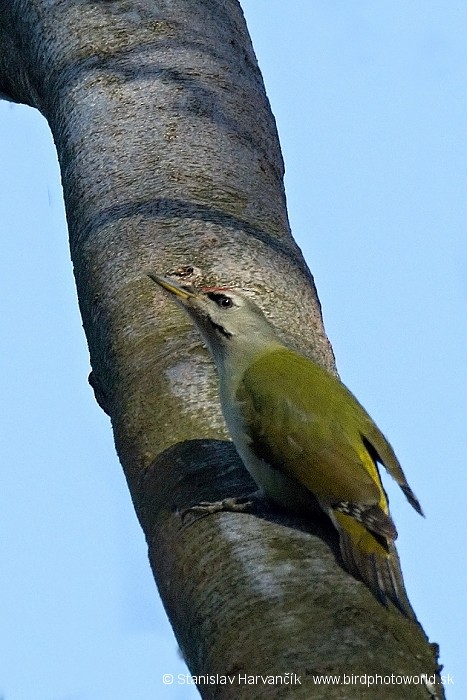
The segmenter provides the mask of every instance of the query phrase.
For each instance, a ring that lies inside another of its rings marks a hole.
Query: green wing
[[[364,409],[340,381],[315,363],[285,347],[262,355],[245,371],[236,393],[236,399],[240,404],[245,423],[245,429],[255,453],[275,468],[281,470],[304,485],[319,498],[328,503],[344,501],[369,505],[379,505],[384,512],[388,512],[386,498],[375,462],[381,462],[401,486],[413,506],[421,512],[418,502],[407,483],[399,463],[391,447]]]
[[[400,485],[414,507],[421,513],[420,506],[406,481],[399,463],[391,447],[364,409],[340,381],[317,365],[287,348],[282,348],[263,354],[248,368],[238,386],[236,397],[244,419],[244,427],[252,450],[272,467],[299,481],[314,494],[331,517],[339,532],[342,557],[348,570],[363,581],[383,604],[392,601],[405,616],[416,619],[406,593],[396,551],[393,542],[397,534],[388,512],[388,504],[376,464],[380,461]]]

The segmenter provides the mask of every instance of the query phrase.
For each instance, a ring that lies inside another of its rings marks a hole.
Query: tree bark
[[[175,273],[187,279],[242,288],[252,295],[292,345],[335,372],[332,351],[326,337],[312,277],[289,231],[283,184],[283,165],[274,121],[238,0],[0,0],[0,90],[7,98],[36,107],[45,115],[52,131],[60,163],[78,297],[93,368],[91,380],[101,407],[111,416],[117,450],[125,472],[133,502],[148,542],[150,561],[159,590],[188,666],[194,675],[235,675],[234,685],[199,683],[202,698],[374,698],[374,687],[356,682],[343,685],[343,675],[434,675],[437,671],[436,651],[419,626],[380,606],[363,584],[353,579],[338,563],[335,531],[324,518],[303,522],[271,509],[259,515],[222,513],[194,521],[181,518],[184,509],[201,501],[247,494],[254,488],[227,436],[217,397],[217,381],[212,363],[188,319],[146,278],[146,272]],[[429,698],[426,686],[420,679],[402,690],[405,698]],[[400,684],[381,681],[377,693],[380,698],[401,698]],[[250,683],[249,676],[286,674],[287,684]],[[322,684],[313,678],[319,674],[342,675],[341,684]]]

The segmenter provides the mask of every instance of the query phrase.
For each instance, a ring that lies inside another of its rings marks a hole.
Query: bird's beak
[[[183,303],[185,300],[196,298],[196,295],[185,288],[165,278],[149,273],[148,277],[165,290],[174,296]]]

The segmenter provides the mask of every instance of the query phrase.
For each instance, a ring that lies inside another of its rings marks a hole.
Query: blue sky
[[[465,637],[467,569],[465,557],[466,429],[467,399],[465,314],[467,290],[465,231],[467,216],[467,4],[418,0],[407,3],[329,0],[243,0],[243,6],[277,123],[286,165],[287,196],[292,230],[314,274],[341,376],[390,438],[427,516],[423,521],[386,480],[399,535],[399,548],[409,595],[430,639],[441,644],[441,659],[455,683],[447,688],[448,700],[464,698],[467,679]],[[3,102],[0,106],[0,237],[1,332],[3,418],[0,428],[3,467],[0,473],[0,559],[4,573],[0,587],[0,694],[7,700],[151,700],[155,697],[189,700],[198,696],[192,687],[162,685],[161,674],[185,672],[146,562],[145,546],[115,453],[108,419],[97,406],[87,385],[88,356],[75,296],[56,156],[47,125],[35,111]]]

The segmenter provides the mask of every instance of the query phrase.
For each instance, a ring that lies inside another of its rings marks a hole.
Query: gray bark
[[[60,163],[79,302],[90,352],[96,396],[112,420],[116,445],[138,517],[145,533],[155,579],[181,648],[193,674],[298,674],[302,682],[289,685],[200,686],[203,698],[374,698],[375,689],[364,685],[315,685],[313,674],[435,674],[435,650],[418,626],[379,605],[366,588],[345,572],[336,561],[336,534],[325,520],[303,523],[272,510],[262,516],[222,513],[183,526],[180,511],[200,501],[247,494],[253,487],[228,439],[220,412],[214,368],[197,334],[183,314],[151,284],[144,273],[194,270],[190,280],[240,287],[250,291],[291,344],[333,370],[335,361],[324,331],[313,279],[289,231],[283,184],[283,167],[275,125],[238,0],[0,0],[0,91],[10,99],[37,107],[49,121]],[[424,683],[404,687],[405,698],[429,698]],[[376,693],[382,698],[401,698],[400,685],[381,685]]]

